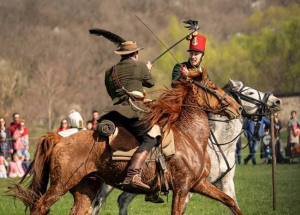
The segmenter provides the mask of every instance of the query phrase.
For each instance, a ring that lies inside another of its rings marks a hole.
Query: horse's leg
[[[191,197],[192,197],[193,193],[191,192],[189,192],[187,197],[186,198],[184,205],[183,211],[182,215],[183,214],[185,213],[189,202]]]
[[[222,189],[224,192],[225,193],[231,197],[236,203],[238,207],[239,207],[236,197],[235,190],[235,186],[233,180],[234,179],[227,179],[229,180],[224,179],[223,181],[222,179],[222,188],[224,189]]]
[[[226,180],[226,179],[221,181],[222,185],[222,186],[224,193],[228,194],[236,203],[238,207],[239,207],[236,197],[235,191],[235,187],[234,183],[232,179]],[[192,197],[193,193],[190,192],[187,197],[184,205],[183,214],[185,213],[189,202],[191,197]]]
[[[69,178],[70,180],[65,183],[65,182],[61,180],[61,177],[57,177],[55,181],[51,183],[49,188],[46,192],[36,203],[32,211],[32,215],[42,215],[47,213],[52,205],[61,198],[64,194],[81,181],[81,179],[86,175],[82,174],[82,177],[78,177],[73,177]]]
[[[70,215],[85,215],[87,214],[89,209],[91,205],[91,201],[92,201],[88,195],[86,194],[81,193],[78,191],[71,192],[74,198],[74,203],[72,208],[70,212]]]
[[[189,191],[188,189],[174,189],[173,191],[172,208],[172,215],[181,215],[183,214],[184,206],[186,199],[188,195]]]
[[[102,187],[98,192],[94,200],[93,199],[92,207],[92,211],[91,215],[97,215],[101,207],[106,200],[107,197],[113,190],[115,188],[102,182],[103,183]]]
[[[130,193],[126,192],[123,192],[123,193],[119,195],[118,199],[119,211],[119,215],[126,215],[128,214],[127,211],[128,206],[131,202],[137,195],[137,194]]]
[[[101,189],[103,183],[102,181],[96,180],[89,178],[83,178],[80,182],[79,184],[78,184],[69,191],[73,195],[74,199],[74,204],[70,213],[70,215],[73,215],[90,214],[92,210],[91,206],[92,202],[95,198],[97,193],[97,191]]]
[[[205,179],[204,179],[193,187],[192,192],[195,192],[204,195],[208,197],[219,201],[230,208],[234,215],[241,215],[243,214],[233,199],[229,196],[221,191],[217,188],[211,184]]]
[[[42,197],[36,202],[34,207],[31,213],[31,215],[42,215],[47,214],[51,206],[57,201],[67,192],[61,184],[54,184],[56,185],[51,185],[50,187]]]

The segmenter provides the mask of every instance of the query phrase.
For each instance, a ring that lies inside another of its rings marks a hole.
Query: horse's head
[[[231,119],[236,119],[234,118],[240,117],[242,111],[242,107],[233,99],[229,96],[219,87],[208,79],[197,81],[189,79],[189,81],[183,80],[173,82],[173,88],[164,90],[160,97],[150,106],[151,111],[145,116],[144,121],[151,126],[157,124],[161,126],[167,126],[168,129],[176,122],[181,114],[183,109],[189,108],[193,108],[195,110],[199,110],[227,116]]]
[[[191,84],[192,90],[192,95],[187,96],[187,101],[191,98],[193,98],[197,100],[197,104],[202,108],[208,112],[227,116],[230,119],[234,119],[240,117],[242,111],[242,107],[233,99],[219,87],[209,79],[206,79],[199,82],[195,81],[190,81],[193,83]]]
[[[282,109],[282,104],[281,100],[274,96],[270,94],[264,93],[243,85],[244,84],[240,81],[230,80],[228,84],[227,84],[225,88],[236,98],[243,107],[246,116],[247,115],[252,115],[261,114],[265,115],[269,113],[270,112],[274,112],[278,111]]]

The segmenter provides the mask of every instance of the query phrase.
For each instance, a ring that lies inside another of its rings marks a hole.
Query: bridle
[[[262,99],[259,91],[255,90],[256,91],[259,98],[260,99],[256,99],[249,96],[243,94],[243,92],[244,92],[251,89],[251,88],[244,86],[237,92],[234,91],[230,91],[230,93],[239,104],[242,105],[241,99],[242,100],[243,100],[256,105],[257,106],[257,110],[252,114],[247,114],[243,108],[242,115],[242,116],[246,117],[251,120],[257,122],[261,120],[262,116],[264,116],[270,112],[267,102],[269,98],[270,94],[266,93],[266,95],[265,93]]]
[[[222,96],[218,91],[208,88],[207,85],[210,80],[208,79],[207,78],[204,84],[204,85],[197,81],[191,79],[187,81],[195,85],[199,88],[203,89],[205,92],[205,99],[207,106],[208,104],[209,109],[204,108],[202,107],[191,105],[181,105],[183,106],[190,107],[194,107],[199,108],[207,112],[215,114],[218,114],[222,112],[231,104],[229,100],[225,97],[229,94],[226,91]],[[221,109],[217,110],[213,110],[213,109],[210,104],[208,97],[208,93],[211,93],[221,101]],[[225,101],[225,104],[223,104],[223,101]]]
[[[249,142],[253,140],[255,137],[255,139],[259,139],[259,138],[255,136],[258,136],[258,131],[260,126],[260,122],[263,116],[270,112],[268,105],[267,107],[267,102],[269,98],[270,94],[264,94],[264,96],[262,99],[260,94],[256,89],[257,95],[258,93],[259,100],[243,94],[242,93],[250,89],[244,86],[237,92],[231,91],[229,93],[241,106],[242,104],[241,100],[243,100],[256,105],[258,109],[252,114],[247,114],[243,108],[242,115],[242,116],[246,117],[251,120],[256,122],[256,123],[253,135],[252,133],[244,124],[241,132],[234,138],[230,141],[225,143],[218,143],[217,139],[212,131],[210,131],[210,133],[209,140],[210,138],[212,144],[217,146],[221,155],[223,158],[227,167],[227,170],[220,175],[216,180],[212,182],[212,184],[216,184],[217,183],[227,174],[233,169],[236,164],[235,162],[231,168],[229,164],[229,163],[221,147],[223,145],[227,145],[231,143],[235,140],[246,130],[252,134],[250,139],[246,145],[242,149],[246,148],[248,146]],[[218,121],[220,120],[212,120],[214,121]],[[220,121],[222,122],[227,122],[225,121]]]
[[[257,110],[253,114],[249,114],[245,112],[245,109],[242,110],[242,115],[252,121],[256,122],[254,132],[252,135],[253,138],[251,140],[254,138],[258,140],[259,140],[258,134],[257,134],[260,127],[260,122],[263,116],[264,116],[271,112],[267,104],[267,102],[271,94],[265,93],[262,99],[260,94],[259,91],[245,86],[242,86],[240,90],[238,92],[230,90],[228,94],[234,98],[240,105],[242,105],[242,101],[240,100],[243,100],[256,105],[257,106]],[[242,93],[250,89],[254,90],[258,93],[259,100],[243,94]],[[234,139],[228,142],[220,144],[216,143],[220,145],[225,145],[229,144],[235,140],[244,132],[242,131],[241,133],[237,135]],[[209,120],[214,121],[225,122],[229,123],[229,120],[225,120],[225,121],[209,119]],[[247,130],[244,124],[244,126],[243,130]],[[248,144],[244,147],[245,148]],[[227,92],[226,89],[225,92]]]

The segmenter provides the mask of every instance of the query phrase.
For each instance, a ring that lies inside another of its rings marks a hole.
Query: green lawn
[[[251,164],[246,166],[237,166],[235,181],[237,197],[241,208],[244,214],[255,215],[276,214],[280,215],[285,214],[300,214],[300,200],[299,196],[300,192],[300,164],[285,164],[277,165],[277,212],[273,211],[272,202],[273,204],[272,191],[271,165],[260,165],[259,150],[256,155],[259,165],[253,166]],[[220,203],[195,194],[191,200],[186,214],[208,214],[213,215],[218,214],[230,214],[227,208]],[[129,208],[129,214],[170,214],[171,206],[171,192],[169,198],[169,202],[159,205],[144,202],[143,196],[138,196],[132,203]],[[0,179],[0,215],[14,215],[25,214],[23,205],[19,201],[14,202],[11,198],[2,196],[7,186],[7,182],[12,179]],[[68,193],[51,208],[51,214],[60,215],[68,214],[73,203],[73,197]],[[113,214],[118,214],[117,197],[122,191],[116,190],[109,196],[106,204],[103,207],[100,213],[108,215]],[[34,145],[36,143],[32,140],[30,150],[32,157],[35,149]],[[242,151],[242,157],[245,158],[249,151],[247,148]],[[282,131],[284,146],[286,146],[286,132]],[[243,145],[246,145],[246,139],[242,138]],[[39,136],[45,134],[38,131]],[[167,201],[166,197],[162,197]]]
[[[294,215],[299,214],[300,208],[300,200],[299,196],[300,192],[300,164],[287,164],[277,165],[277,211],[273,213],[272,204],[272,193],[271,165],[257,165],[237,166],[235,181],[237,196],[240,206],[244,214],[254,215],[279,214],[277,215],[289,214]],[[212,215],[221,214],[230,214],[225,206],[220,203],[198,195],[194,195],[188,207],[187,214],[208,214]],[[170,214],[171,204],[171,194],[169,202],[159,205],[144,202],[143,196],[139,196],[131,203],[129,210],[129,214]],[[13,215],[24,214],[24,206],[19,202],[14,203],[12,199],[1,195],[0,200],[0,215]],[[71,195],[67,194],[51,208],[51,214],[68,214],[72,205],[73,199]],[[115,190],[109,197],[100,214],[118,214],[118,209],[116,201],[120,191]],[[2,195],[7,186],[7,180],[1,178],[0,183],[0,191]]]

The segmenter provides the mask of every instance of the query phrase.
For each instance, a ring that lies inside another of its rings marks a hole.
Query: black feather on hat
[[[111,32],[107,31],[103,29],[91,29],[89,30],[90,34],[94,34],[98,36],[102,36],[114,43],[114,44],[118,46],[118,48],[115,52],[116,54],[121,55],[126,55],[144,49],[142,48],[138,48],[136,42],[131,41],[127,41],[119,36]]]
[[[98,36],[102,36],[109,40],[119,47],[120,47],[122,43],[126,41],[126,40],[115,34],[109,31],[102,29],[91,29],[89,30],[90,34],[94,34]]]

